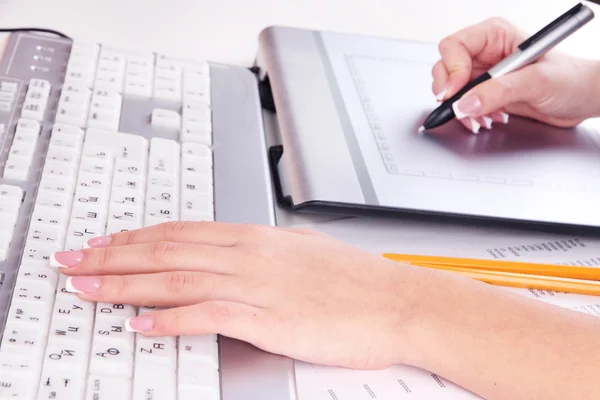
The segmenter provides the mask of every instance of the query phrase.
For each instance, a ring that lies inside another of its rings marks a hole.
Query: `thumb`
[[[513,103],[520,102],[526,102],[541,96],[541,90],[545,86],[539,83],[540,77],[539,71],[532,65],[521,70],[488,80],[469,91],[458,101],[453,104],[453,108],[456,118],[461,119],[467,117],[479,117],[500,110]]]

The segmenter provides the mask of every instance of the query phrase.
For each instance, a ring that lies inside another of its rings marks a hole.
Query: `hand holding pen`
[[[506,21],[495,18],[462,30],[444,39],[439,46],[441,59],[433,68],[433,89],[439,101],[444,101],[425,121],[421,130],[428,130],[444,124],[456,117],[470,132],[479,133],[481,129],[491,128],[493,122],[507,123],[509,113],[530,118],[561,127],[572,127],[588,118],[600,116],[600,102],[597,97],[600,92],[600,62],[575,58],[547,52],[594,17],[593,12],[583,4],[579,4],[529,38]]]

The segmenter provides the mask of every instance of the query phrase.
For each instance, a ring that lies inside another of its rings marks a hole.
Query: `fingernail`
[[[66,268],[73,267],[77,265],[82,261],[83,257],[83,253],[80,251],[63,251],[61,252],[57,252],[52,254],[50,258],[50,266],[58,268]]]
[[[453,104],[453,108],[456,118],[462,119],[468,116],[475,116],[479,114],[482,109],[482,105],[480,100],[478,96],[474,94],[471,94],[457,101]]]
[[[70,293],[93,293],[97,291],[100,287],[101,283],[100,279],[95,277],[81,276],[68,277],[66,283],[65,282],[66,290]]]
[[[438,102],[442,102],[444,100],[445,96],[447,93],[447,89],[444,89],[444,90],[440,92],[436,95],[436,99]]]
[[[125,321],[125,327],[126,331],[131,332],[140,332],[149,331],[153,329],[154,323],[154,316],[146,314],[138,317],[130,318]]]
[[[491,129],[492,127],[492,122],[493,122],[492,118],[491,118],[487,116],[482,116],[482,118],[483,126],[487,129]]]
[[[102,237],[98,237],[92,238],[85,242],[84,247],[85,248],[101,248],[108,247],[113,237],[109,236],[100,236]]]
[[[509,114],[499,111],[495,111],[497,112],[494,112],[490,115],[492,118],[494,122],[504,123],[504,124],[508,123],[509,119]]]
[[[472,133],[477,134],[478,134],[481,127],[481,126],[474,118],[470,117],[469,116],[469,120],[471,124],[471,129]]]

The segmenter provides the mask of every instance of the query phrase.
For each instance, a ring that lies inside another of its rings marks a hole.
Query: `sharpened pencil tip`
[[[425,127],[424,126],[420,126],[418,130],[418,132],[423,132],[425,131]]]

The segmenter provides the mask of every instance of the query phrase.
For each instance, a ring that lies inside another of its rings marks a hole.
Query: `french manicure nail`
[[[438,102],[442,102],[444,99],[447,92],[447,89],[445,89],[436,95],[436,99]]]
[[[470,117],[469,116],[469,120],[471,124],[471,130],[474,134],[478,134],[480,130],[481,126],[474,118]]]
[[[151,315],[145,314],[147,315],[143,315],[136,317],[127,319],[125,322],[125,327],[126,331],[131,332],[142,332],[152,330],[154,325],[154,317]]]
[[[509,119],[509,114],[506,113],[501,111],[498,111],[494,112],[490,115],[492,118],[494,122],[504,123],[504,124],[508,123]]]
[[[96,292],[100,287],[101,283],[100,279],[95,277],[81,276],[71,276],[67,278],[65,286],[68,293],[73,293],[85,293],[84,294]]]
[[[60,251],[52,254],[50,258],[50,266],[58,268],[66,268],[73,267],[79,264],[83,259],[83,253],[80,251]]]
[[[92,238],[85,242],[84,247],[85,248],[101,248],[108,247],[113,237],[109,236],[100,236],[102,237],[98,237]]]
[[[483,126],[487,129],[491,129],[492,127],[492,123],[493,121],[491,117],[486,116],[482,116],[482,118]]]
[[[482,106],[481,102],[479,98],[476,94],[472,94],[467,96],[460,99],[453,104],[453,110],[456,118],[461,119],[471,116],[475,116],[479,114],[482,110]]]

